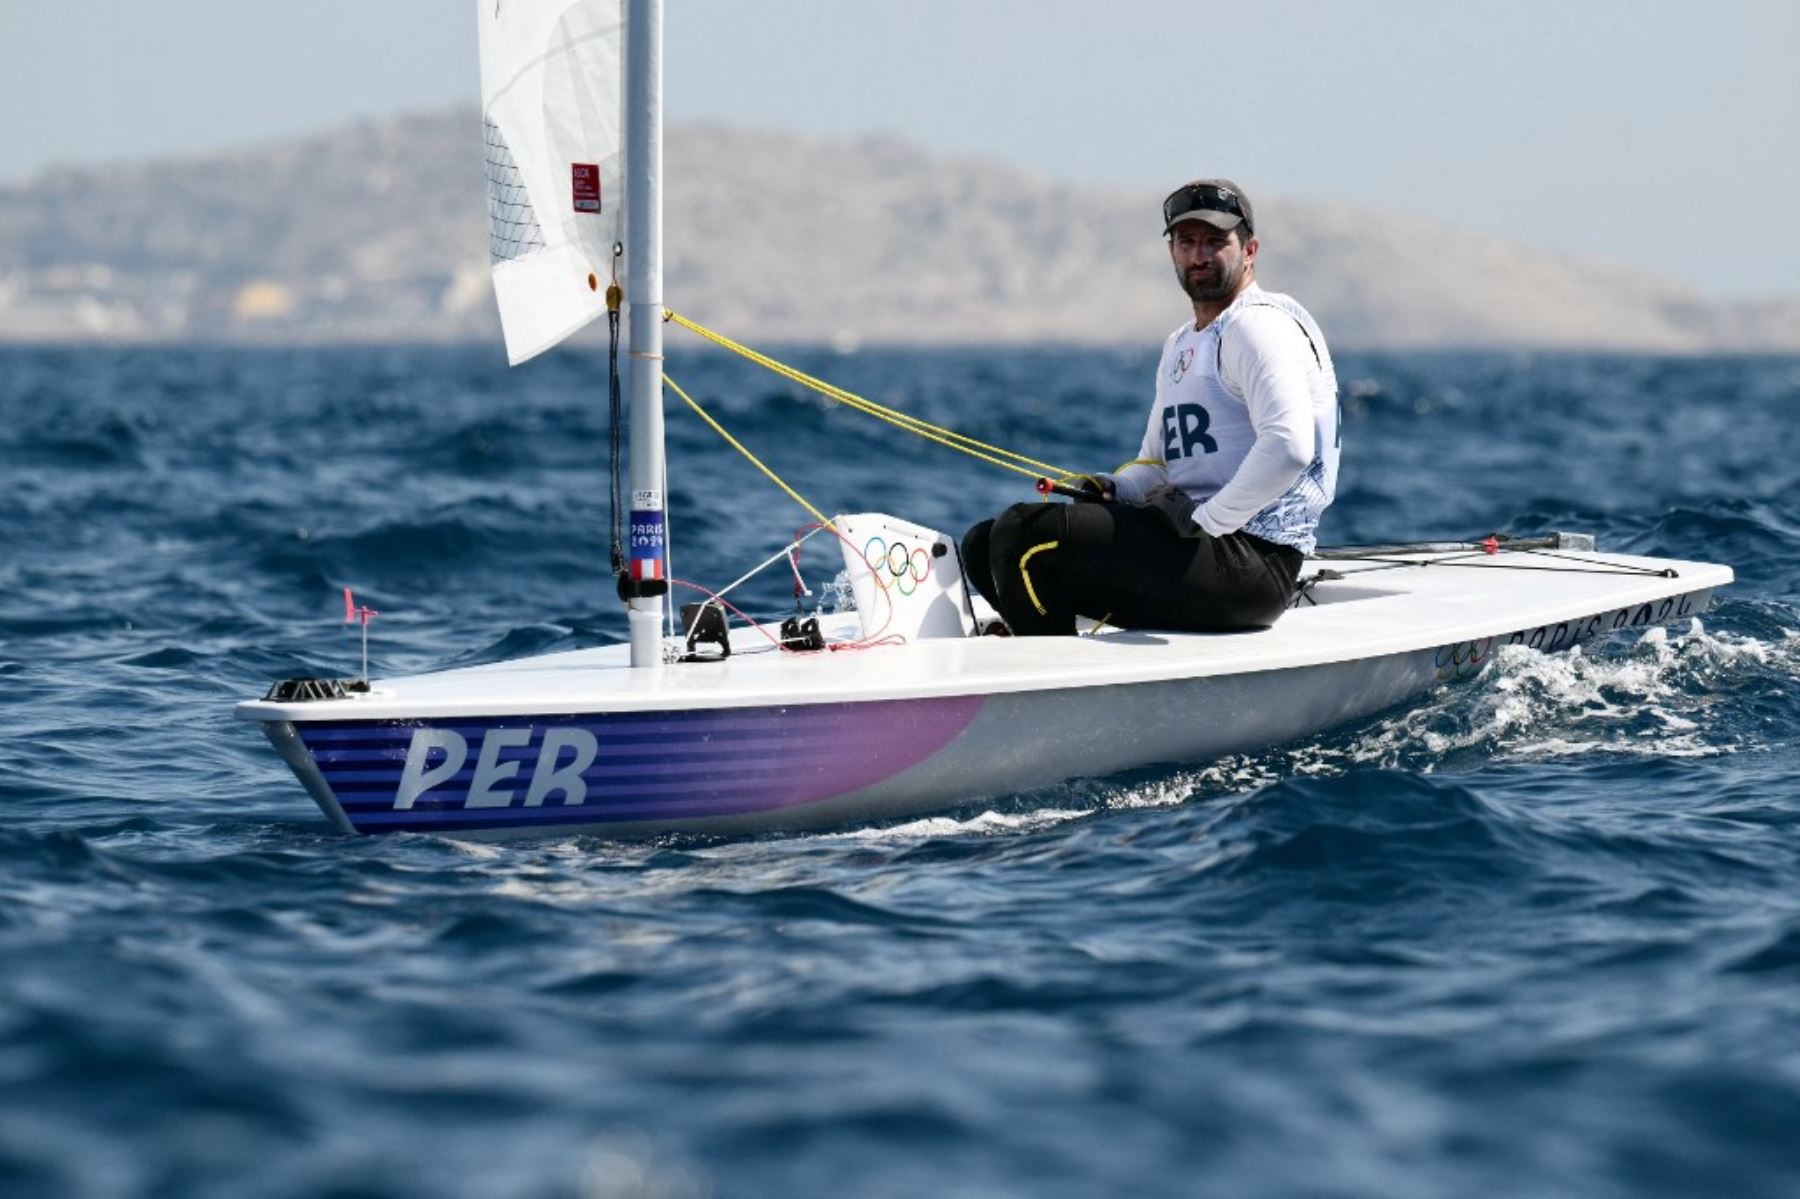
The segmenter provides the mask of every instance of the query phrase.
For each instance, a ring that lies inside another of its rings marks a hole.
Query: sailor
[[[1115,472],[1083,479],[1084,503],[1024,503],[970,529],[963,540],[964,565],[970,579],[1015,635],[1069,635],[1079,615],[1125,628],[1226,631],[1270,626],[1291,603],[1303,557],[1314,548],[1317,522],[1334,495],[1338,464],[1339,414],[1334,368],[1320,328],[1299,302],[1259,288],[1254,274],[1260,247],[1249,197],[1230,179],[1205,179],[1182,185],[1164,201],[1165,238],[1178,282],[1191,301],[1193,316],[1167,338],[1157,370],[1154,398],[1138,457]]]

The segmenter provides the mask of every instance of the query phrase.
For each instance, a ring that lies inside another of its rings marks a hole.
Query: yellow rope
[[[995,446],[862,397],[781,363],[666,308],[664,320],[677,324],[719,347],[732,352],[780,376],[863,413],[947,447],[965,453],[996,466],[1029,476],[1080,477],[1073,472],[1010,450]]]
[[[663,377],[664,383],[729,444],[738,451],[797,503],[804,508],[821,524],[834,532],[838,531],[834,523],[778,476],[753,453],[727,431],[677,384],[665,373]]]

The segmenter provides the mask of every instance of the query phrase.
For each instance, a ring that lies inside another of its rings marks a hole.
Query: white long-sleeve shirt
[[[1192,519],[1209,534],[1220,536],[1240,530],[1308,552],[1316,546],[1316,523],[1335,493],[1339,430],[1335,373],[1321,331],[1297,301],[1252,285],[1203,329],[1188,322],[1168,337],[1158,368],[1156,394],[1137,461],[1113,476],[1119,500],[1139,503],[1151,487],[1170,482],[1199,502]]]

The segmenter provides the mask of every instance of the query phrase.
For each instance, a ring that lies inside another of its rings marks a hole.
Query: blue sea
[[[1330,544],[1581,529],[1607,549],[1729,562],[1739,579],[1699,621],[1548,656],[1508,649],[1482,677],[1360,724],[1263,754],[1030,790],[907,823],[805,836],[627,843],[597,837],[497,845],[336,835],[235,704],[285,675],[355,673],[360,647],[342,620],[342,587],[376,610],[369,647],[377,675],[621,641],[626,627],[609,578],[604,355],[566,348],[515,371],[482,348],[0,349],[0,1193],[9,1196],[1795,1196],[1800,1186],[1800,359],[1344,354],[1344,482],[1321,534]],[[795,363],[872,398],[1070,467],[1105,467],[1132,454],[1147,405],[1155,344],[1124,353],[1023,349],[791,351]],[[671,334],[670,373],[823,510],[885,510],[952,532],[1030,494],[1028,482],[877,425]],[[668,413],[675,573],[718,587],[773,551],[808,518],[674,402]],[[747,589],[752,609],[781,616],[792,585],[772,572]],[[824,596],[836,565],[811,547],[802,568]]]

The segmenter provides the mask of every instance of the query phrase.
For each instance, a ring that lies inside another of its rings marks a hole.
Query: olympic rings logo
[[[1491,655],[1492,638],[1485,638],[1478,641],[1467,641],[1444,647],[1436,651],[1434,662],[1438,679],[1443,680],[1465,678],[1479,671]]]
[[[911,548],[905,541],[889,542],[877,535],[869,538],[863,550],[863,559],[880,586],[887,587],[890,581],[903,597],[911,595],[930,577],[933,565],[931,553],[924,547]]]

